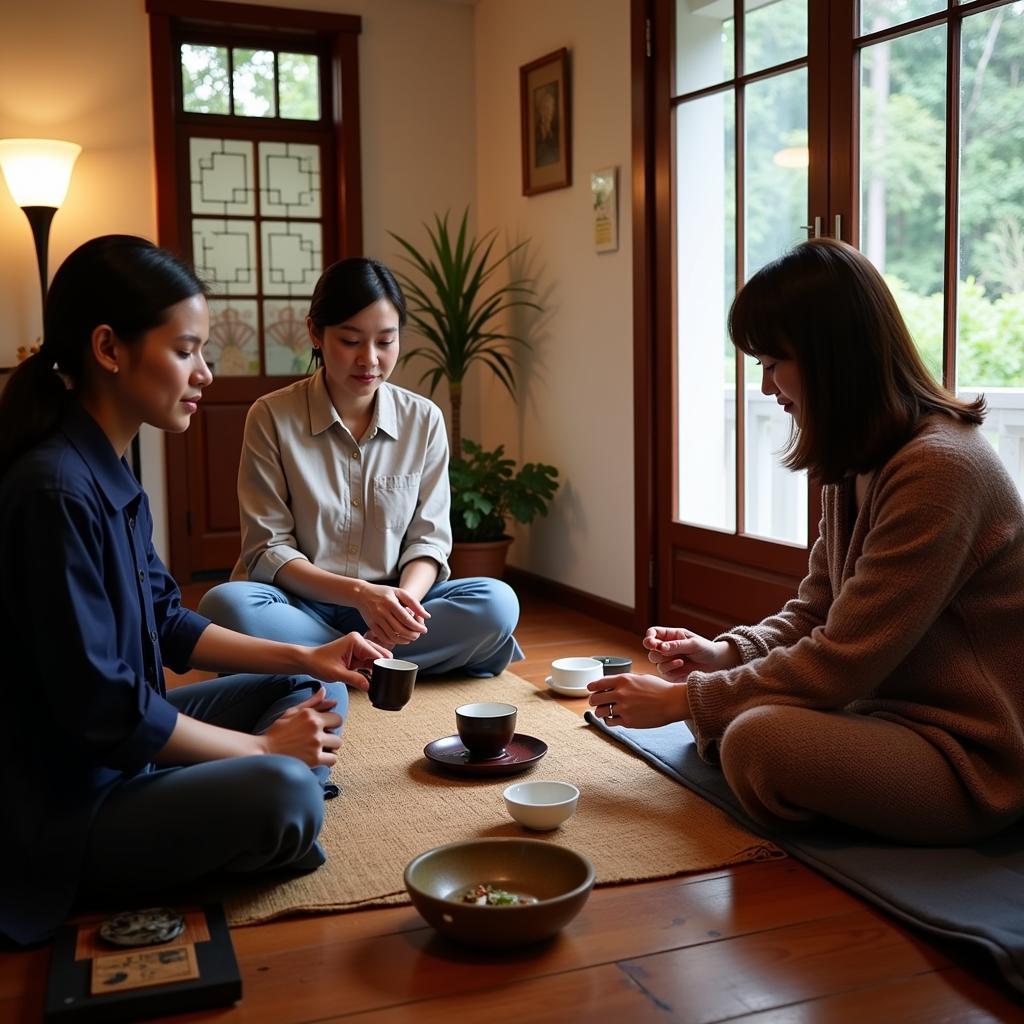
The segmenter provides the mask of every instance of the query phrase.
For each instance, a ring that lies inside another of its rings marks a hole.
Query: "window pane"
[[[735,112],[732,90],[679,105],[675,112],[675,170],[677,273],[676,359],[678,488],[676,518],[689,523],[727,530],[735,530],[735,388],[732,349],[726,338],[726,312],[735,292]]]
[[[180,51],[184,110],[188,112],[220,114],[230,114],[227,48],[221,47],[196,45],[184,43]]]
[[[233,77],[234,109],[235,115],[259,117],[276,117],[274,82],[274,55],[272,51],[234,48],[233,53]]]
[[[942,298],[944,257],[946,28],[940,26],[866,48],[862,53],[860,103],[860,222],[861,248],[888,281],[924,359],[938,380],[942,379]]]
[[[965,18],[962,35],[960,112],[961,146],[957,371],[958,391],[965,395],[985,392],[989,410],[983,428],[1024,495],[1024,116],[1024,84],[1020,73],[1024,65],[1024,3],[1019,2]]]
[[[222,220],[206,218],[194,218],[192,223],[193,235],[193,259],[196,271],[213,294],[230,295],[252,295],[257,292],[256,239],[254,222],[245,220]]]
[[[263,293],[267,296],[310,296],[322,270],[322,233],[320,222],[290,221],[261,221],[261,249]]]
[[[745,0],[744,55],[744,72],[750,73],[805,56],[807,52],[807,0]]]
[[[260,142],[259,147],[260,171],[260,211],[262,216],[289,217],[319,217],[321,212],[320,150],[317,145],[279,142]]]
[[[311,344],[305,321],[311,300],[305,298],[267,300],[263,302],[266,370],[267,375],[305,375],[310,365]]]
[[[190,161],[191,207],[193,214],[218,214],[224,216],[252,216],[255,212],[253,177],[253,145],[250,141],[193,137],[189,139]]]
[[[291,53],[278,53],[278,65],[280,112],[280,117],[310,120],[320,120],[319,58],[315,55]]]
[[[253,300],[234,300],[211,298],[209,302],[210,320],[210,334],[206,355],[217,377],[236,376],[251,376],[259,374],[259,355],[257,341],[257,302]]]
[[[860,34],[864,35],[920,18],[947,8],[946,0],[861,0]]]
[[[730,79],[734,73],[734,20],[732,16],[733,2],[693,2],[689,0],[676,0],[675,94],[679,95]]]
[[[745,268],[747,277],[806,237],[801,225],[807,224],[808,204],[807,135],[807,73],[804,68],[751,84],[745,92]],[[779,454],[790,437],[791,419],[771,396],[761,394],[761,371],[753,360],[745,358],[745,490],[744,533],[803,544],[807,536],[807,474],[793,472],[780,465]]]

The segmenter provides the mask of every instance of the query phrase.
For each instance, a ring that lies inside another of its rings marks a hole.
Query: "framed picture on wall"
[[[571,115],[567,49],[563,48],[520,67],[520,88],[523,194],[527,196],[571,186]]]

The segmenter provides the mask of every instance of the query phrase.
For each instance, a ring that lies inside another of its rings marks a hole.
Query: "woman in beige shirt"
[[[449,579],[448,557],[451,545],[448,445],[441,411],[430,400],[386,382],[399,356],[399,333],[407,318],[404,296],[389,268],[374,260],[353,257],[327,268],[315,288],[307,324],[318,369],[309,377],[256,400],[247,416],[238,485],[242,535],[242,552],[230,582],[210,590],[201,602],[202,614],[241,632],[313,646],[355,629],[418,665],[423,673],[463,672],[483,677],[497,674],[523,655],[513,635],[519,612],[517,597],[508,585],[491,578]]]
[[[841,242],[821,238],[803,244],[757,273],[739,293],[729,317],[732,341],[762,364],[762,390],[783,405],[796,426],[785,464],[810,471],[822,484],[822,522],[799,593],[777,615],[708,640],[684,628],[652,627],[643,640],[658,675],[621,675],[593,684],[590,702],[611,725],[646,728],[686,719],[705,759],[716,760],[750,816],[774,826],[831,818],[901,842],[961,843],[995,833],[1024,813],[1024,674],[1020,665],[1024,622],[1024,508],[1014,483],[980,430],[985,400],[962,401],[937,385],[924,366],[882,276],[862,254]]]

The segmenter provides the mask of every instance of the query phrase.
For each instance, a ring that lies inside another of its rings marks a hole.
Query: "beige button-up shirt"
[[[404,566],[413,559],[428,557],[439,563],[438,583],[449,578],[448,558],[452,541],[449,516],[448,445],[442,413],[432,401],[386,382],[378,388],[372,424],[360,444],[345,427],[329,396],[322,368],[309,377],[256,400],[247,415],[238,481],[242,550],[231,579],[272,583],[279,569],[291,559],[305,558],[323,570],[372,582],[396,582]]]

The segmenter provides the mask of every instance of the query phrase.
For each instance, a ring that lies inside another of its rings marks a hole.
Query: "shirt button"
[[[138,574],[138,578],[141,583],[145,580],[145,573],[143,570],[139,570]]]
[[[156,630],[150,630],[150,639],[154,645],[158,643],[158,634]]]
[[[360,500],[357,498],[352,498],[351,504],[353,508],[360,508]]]
[[[352,451],[352,458],[357,460],[360,458],[360,454],[358,449]]]
[[[358,546],[354,544],[348,545],[348,553],[354,555],[358,553]]]
[[[130,517],[128,521],[129,529],[134,531],[135,525],[135,517]]]

